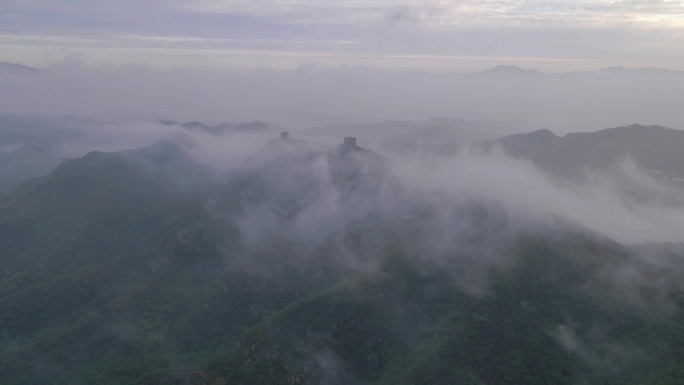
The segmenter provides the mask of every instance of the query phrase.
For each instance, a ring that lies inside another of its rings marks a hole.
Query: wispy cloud
[[[230,13],[256,14],[274,17],[286,17],[295,22],[305,22],[310,23],[331,22],[340,23],[366,21],[420,21],[430,24],[443,24],[476,25],[486,24],[505,25],[518,25],[522,23],[562,23],[599,26],[607,24],[638,23],[645,26],[662,27],[684,27],[684,2],[679,1],[579,0],[574,1],[496,0],[456,0],[354,1],[350,0],[342,1],[320,0],[316,1],[298,0],[263,0],[259,1],[237,0],[204,0],[200,1],[175,5],[182,9],[210,13],[222,12]]]

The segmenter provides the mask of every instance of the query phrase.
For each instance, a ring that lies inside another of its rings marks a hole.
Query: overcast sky
[[[589,69],[619,65],[630,67],[652,66],[684,69],[684,1],[646,0],[617,1],[605,0],[561,0],[555,1],[519,0],[216,0],[1,0],[0,5],[0,61],[18,62],[43,67],[73,56],[92,66],[116,66],[127,63],[145,64],[153,67],[218,68],[254,67],[293,68],[305,61],[331,66],[357,65],[380,69],[459,70],[481,69],[498,64],[513,64],[550,71]]]

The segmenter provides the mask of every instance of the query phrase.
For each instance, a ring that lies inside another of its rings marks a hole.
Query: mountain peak
[[[559,138],[558,136],[548,129],[542,129],[527,133],[512,134],[501,139],[501,141],[511,143],[520,141],[525,142],[529,142],[533,143],[538,144],[546,143]]]
[[[661,128],[665,128],[665,127],[657,125],[646,125],[637,123],[633,123],[629,125],[624,127],[624,128],[637,129],[650,129],[657,128],[655,129]]]
[[[552,138],[557,138],[558,136],[554,133],[548,129],[544,128],[546,129],[542,129],[534,131],[530,133],[531,136],[549,138],[554,137]]]
[[[487,70],[483,72],[484,74],[500,76],[538,76],[542,74],[535,69],[526,69],[519,67],[515,65],[498,65],[491,69]]]
[[[194,121],[181,124],[172,120],[158,120],[159,124],[171,127],[179,126],[190,131],[200,131],[211,134],[216,135],[253,132],[255,133],[260,132],[260,133],[264,132],[268,133],[273,132],[281,128],[266,121],[257,121],[238,123],[224,123],[214,126],[207,125],[198,121]]]
[[[610,67],[599,70],[601,72],[622,72],[627,70],[622,66],[612,66],[614,67]]]
[[[36,68],[23,65],[15,63],[4,62],[0,62],[0,73],[17,74],[34,74],[45,73],[45,71]]]

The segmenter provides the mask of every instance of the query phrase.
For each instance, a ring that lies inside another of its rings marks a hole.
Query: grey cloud
[[[164,48],[182,48],[200,55],[199,49],[214,49],[240,56],[239,50],[260,50],[266,53],[283,51],[289,42],[319,41],[323,43],[299,48],[301,52],[313,55],[335,52],[353,63],[355,54],[376,53],[449,55],[473,55],[589,59],[620,64],[634,63],[664,66],[676,65],[681,59],[681,43],[676,16],[682,6],[664,2],[600,3],[589,1],[568,4],[545,2],[452,2],[432,1],[392,3],[388,2],[220,2],[195,3],[150,1],[129,6],[98,1],[86,1],[78,3],[56,5],[46,2],[31,3],[17,2],[4,4],[0,32],[15,36],[11,42],[20,46],[47,49],[59,38],[71,48],[110,48],[110,55],[121,49]],[[162,54],[151,51],[144,57],[137,55],[135,61],[151,63],[163,61]],[[121,38],[132,35],[154,37],[169,37],[169,41],[135,41]],[[351,41],[359,42],[351,48],[323,42]],[[173,38],[206,39],[193,46]],[[68,42],[66,38],[82,38],[86,37],[98,43]],[[21,40],[21,36],[45,36],[42,42]],[[655,16],[659,23],[645,21]],[[106,49],[98,55],[108,54]]]
[[[171,119],[179,121],[205,120],[209,122],[266,120],[295,128],[332,123],[381,121],[388,119],[418,120],[436,116],[451,116],[472,119],[516,120],[560,130],[597,129],[634,123],[657,124],[678,128],[683,126],[677,101],[682,99],[684,77],[678,72],[643,74],[632,72],[616,73],[612,72],[547,75],[531,79],[493,78],[489,76],[378,71],[357,67],[330,68],[323,64],[296,72],[264,70],[252,71],[212,71],[202,72],[175,70],[161,71],[132,66],[106,72],[92,71],[75,60],[53,69],[52,75],[39,77],[0,76],[0,102],[6,112],[62,114],[108,119]]]
[[[420,19],[420,15],[416,13],[412,10],[406,7],[399,7],[388,10],[386,14],[386,19],[391,22],[418,22]]]

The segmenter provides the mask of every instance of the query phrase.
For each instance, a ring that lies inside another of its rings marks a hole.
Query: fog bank
[[[141,66],[125,66],[109,70],[93,70],[72,59],[41,74],[0,74],[0,112],[7,113],[70,115],[94,119],[203,121],[213,123],[265,120],[293,129],[339,123],[368,123],[386,120],[420,120],[441,116],[474,120],[522,121],[530,126],[551,128],[560,132],[593,130],[632,123],[659,124],[676,128],[684,126],[677,102],[684,97],[684,73],[677,71],[648,69],[632,70],[617,68],[604,70],[558,74],[544,74],[512,67],[499,67],[495,70],[471,74],[443,72],[374,71],[363,67],[323,67],[313,63],[304,63],[295,71],[280,71],[265,69],[192,72],[187,70],[155,70]]]

